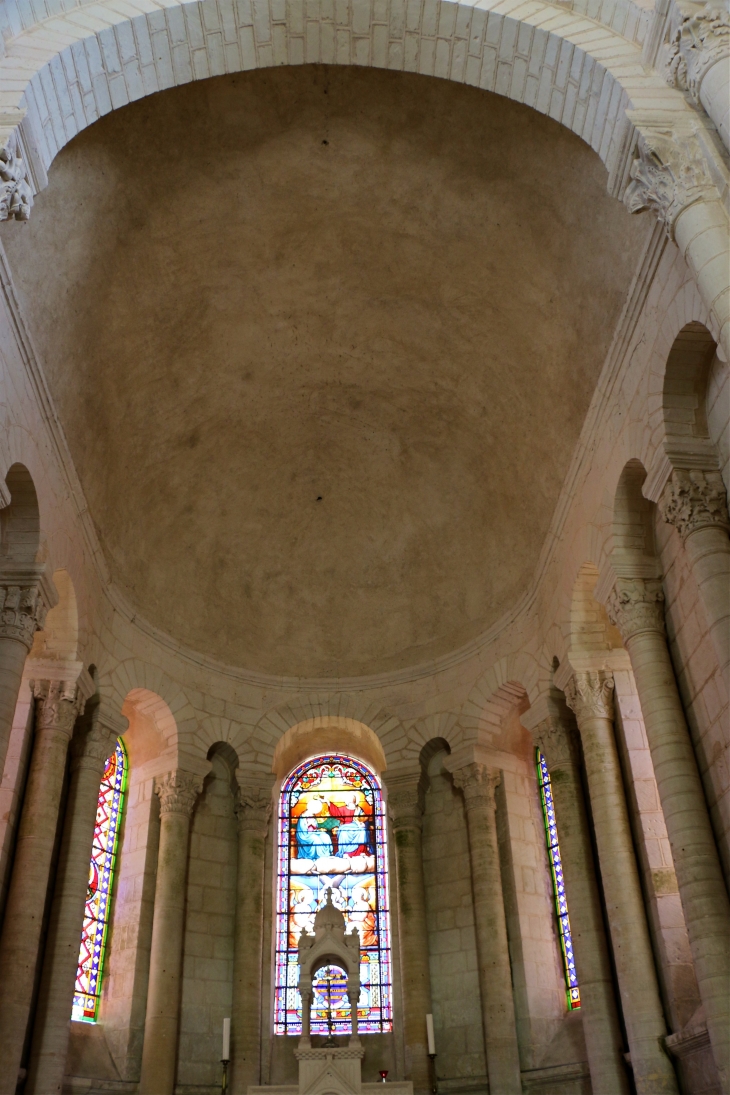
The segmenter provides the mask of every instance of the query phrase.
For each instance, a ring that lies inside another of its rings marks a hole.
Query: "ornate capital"
[[[654,631],[663,634],[665,630],[664,611],[664,595],[660,579],[637,579],[618,578],[608,598],[606,605],[610,620],[619,630],[625,643],[638,633],[645,631]]]
[[[160,801],[160,814],[181,814],[189,818],[192,813],[196,801],[202,789],[203,783],[203,777],[178,769],[157,778],[155,785],[155,791]]]
[[[725,487],[720,473],[716,471],[690,470],[675,470],[667,483],[659,503],[659,509],[664,520],[678,529],[683,539],[699,529],[710,527],[718,527],[727,531],[730,527]]]
[[[473,762],[453,771],[454,783],[463,793],[467,810],[482,807],[486,807],[494,811],[496,807],[495,791],[501,780],[501,773],[480,763]]]
[[[639,136],[638,155],[631,168],[631,181],[625,192],[624,201],[629,211],[635,214],[651,209],[665,226],[669,238],[674,239],[674,228],[679,215],[692,204],[715,192],[699,143],[692,134],[681,135],[671,130],[656,130]]]
[[[407,782],[388,783],[388,809],[395,830],[410,828],[422,828],[423,818],[420,791],[420,779],[414,779]]]
[[[727,2],[711,1],[704,4],[684,4],[680,6],[681,18],[669,43],[666,60],[666,80],[670,85],[690,92],[695,102],[700,103],[700,85],[705,75],[714,64],[730,56],[730,13]]]
[[[8,638],[20,641],[30,650],[33,643],[35,632],[43,629],[49,605],[38,582],[21,582],[17,584],[0,580],[0,638]]]
[[[41,680],[29,680],[29,685],[36,702],[36,726],[39,731],[57,731],[70,739],[73,732],[75,721],[84,708],[85,698],[75,679],[65,680]]]
[[[578,762],[578,751],[573,728],[562,719],[556,716],[548,716],[533,729],[532,734],[533,740],[547,760],[548,768],[559,767],[576,767]]]
[[[262,787],[239,787],[236,809],[239,831],[255,832],[265,838],[268,828],[272,807],[270,790]]]
[[[16,138],[11,138],[7,145],[0,150],[0,220],[15,219],[22,221],[28,221],[33,201],[33,194],[27,166],[23,158]]]
[[[589,670],[574,673],[566,685],[565,692],[567,703],[575,713],[579,723],[584,719],[597,717],[612,720],[614,715],[613,695],[614,679],[611,670]]]
[[[127,719],[119,715],[109,715],[102,710],[102,703],[97,703],[92,711],[90,723],[86,731],[73,745],[72,768],[88,768],[101,774],[107,761],[114,750],[118,739],[126,727]]]

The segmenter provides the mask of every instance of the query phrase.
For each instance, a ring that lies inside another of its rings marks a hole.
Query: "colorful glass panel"
[[[536,752],[537,771],[543,814],[559,931],[567,991],[568,1009],[573,1010],[580,1008],[580,989],[575,964],[567,902],[558,837],[556,818],[550,777],[545,757],[538,748]]]
[[[118,840],[126,787],[127,765],[126,751],[120,739],[106,763],[100,786],[88,884],[71,1020],[93,1023],[97,1021],[106,944],[110,919],[112,890],[116,861]]]
[[[358,927],[361,946],[361,993],[357,1008],[359,1033],[385,1032],[392,1029],[392,991],[385,814],[377,776],[362,762],[335,754],[315,758],[298,767],[286,781],[280,795],[276,951],[275,1034],[300,1034],[302,1025],[301,999],[298,990],[298,942],[302,929],[312,930],[316,912],[326,901],[327,889],[332,888],[332,902],[343,911],[348,929]],[[339,1001],[334,1020],[336,1033],[349,1033],[352,1025],[347,998]],[[328,1017],[317,1004],[316,992],[311,1021],[311,1033],[327,1034]]]

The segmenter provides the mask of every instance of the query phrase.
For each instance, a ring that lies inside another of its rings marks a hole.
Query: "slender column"
[[[727,533],[730,528],[725,487],[719,472],[695,470],[674,470],[665,487],[659,506],[663,519],[679,530],[700,592],[720,668],[726,683],[730,686],[730,538]]]
[[[672,853],[682,905],[715,1061],[726,1091],[730,1078],[730,906],[695,756],[676,683],[665,634],[661,581],[619,578],[610,595],[607,609],[613,622],[619,627],[631,660]]]
[[[35,632],[43,628],[47,612],[58,600],[55,589],[48,579],[44,579],[42,566],[16,567],[9,571],[7,563],[0,575],[0,779],[3,772],[25,661],[33,642]]]
[[[0,1095],[14,1095],[30,1015],[50,871],[65,773],[67,753],[75,721],[85,699],[75,679],[67,681],[38,680],[30,684],[37,703],[35,739],[21,818],[0,946]]]
[[[271,808],[270,790],[263,788],[245,788],[239,790],[238,815],[238,856],[237,901],[234,954],[232,1022],[232,1095],[245,1095],[248,1086],[260,1084],[260,1056],[261,1034],[263,917],[265,843]]]
[[[575,713],[581,735],[607,912],[637,1095],[678,1092],[673,1066],[662,1048],[662,1039],[667,1033],[661,1002],[634,850],[613,726],[613,677],[609,671],[587,671],[574,674],[566,688],[566,700]]]
[[[504,908],[497,833],[495,791],[502,774],[479,763],[471,763],[453,772],[454,783],[464,794],[469,840],[478,963],[488,1075],[490,1091],[505,1095],[520,1095],[522,1090],[507,931]]]
[[[160,800],[160,838],[158,856],[147,1003],[139,1095],[174,1095],[180,1003],[184,921],[190,821],[196,800],[202,788],[202,778],[178,769],[163,776],[156,783],[155,790]]]
[[[59,859],[56,884],[51,911],[31,1049],[27,1095],[54,1095],[62,1090],[70,1030],[70,1014],[78,963],[80,938],[89,878],[89,869],[96,819],[100,784],[105,765],[128,721],[120,716],[103,714],[98,704],[92,715],[87,733],[72,745],[71,776],[68,805]]]
[[[407,1078],[412,1080],[415,1093],[429,1092],[430,1088],[429,1060],[427,1046],[426,1015],[432,1012],[428,943],[422,849],[422,812],[419,800],[418,779],[403,782],[389,781],[388,805],[393,824],[397,868],[399,929],[404,1003],[404,1024]]]
[[[568,902],[573,948],[581,995],[581,1014],[593,1092],[607,1091],[614,1095],[628,1095],[629,1089],[610,963],[579,769],[574,731],[555,702],[555,710],[535,727],[532,738],[547,760],[558,827],[564,880]]]

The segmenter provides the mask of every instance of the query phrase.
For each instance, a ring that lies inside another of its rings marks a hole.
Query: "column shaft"
[[[98,707],[92,725],[80,743],[73,759],[68,807],[60,851],[57,878],[47,934],[46,951],[35,1018],[26,1095],[54,1095],[62,1089],[70,1032],[71,1004],[77,971],[80,939],[89,877],[89,869],[95,826],[100,783],[106,761],[113,750],[124,720],[111,727],[100,722]]]
[[[656,581],[619,579],[609,600],[609,613],[620,628],[630,656],[672,853],[681,900],[714,1057],[726,1091],[730,1074],[730,906],[699,773],[674,674],[664,632],[662,583]]]
[[[81,701],[77,701],[77,686],[66,682],[37,681],[32,685],[36,701],[36,732],[20,823],[0,947],[0,1095],[14,1095],[30,1016],[51,863],[57,829],[68,747]]]
[[[173,1095],[175,1083],[184,931],[184,923],[190,820],[195,801],[202,787],[202,781],[197,777],[179,770],[168,774],[157,782],[156,791],[160,799],[160,833],[146,1014],[139,1095]]]
[[[520,1095],[522,1090],[507,931],[504,907],[495,811],[496,805],[494,792],[501,778],[499,772],[489,770],[484,765],[473,763],[454,771],[454,782],[464,792],[469,840],[477,951],[487,1065],[490,1091],[506,1095]]]
[[[32,645],[36,630],[43,628],[48,608],[55,604],[58,598],[54,586],[43,576],[44,566],[11,567],[7,563],[0,578],[0,780],[2,777],[25,661]]]
[[[567,700],[575,712],[582,740],[602,881],[635,1083],[638,1095],[657,1095],[664,1092],[676,1093],[678,1089],[673,1067],[662,1047],[662,1040],[667,1033],[634,851],[619,759],[613,730],[612,675],[601,672],[580,672],[572,678],[566,690]]]
[[[666,522],[676,527],[682,537],[693,575],[698,586],[721,672],[730,693],[730,537],[727,532],[730,528],[724,482],[719,472],[714,471],[674,469],[659,502],[660,513]]]
[[[248,1086],[260,1084],[263,918],[263,902],[266,834],[271,806],[270,799],[265,792],[259,793],[241,791],[239,801],[237,901],[234,952],[232,1025],[232,1095],[245,1095]]]
[[[393,820],[398,888],[399,933],[404,1007],[404,1024],[407,1078],[411,1078],[415,1093],[429,1092],[430,1088],[429,1060],[427,1050],[426,1015],[431,1012],[431,991],[422,850],[422,816],[418,796],[418,783],[414,782],[396,787],[391,782],[388,804]]]
[[[561,852],[561,859],[568,903],[573,947],[580,988],[582,1022],[594,1095],[628,1095],[629,1087],[607,943],[580,776],[570,725],[556,715],[545,719],[533,732],[536,743],[546,758],[550,774]]]

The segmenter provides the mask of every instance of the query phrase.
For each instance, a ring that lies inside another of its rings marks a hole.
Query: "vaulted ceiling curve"
[[[154,95],[113,113],[81,133],[57,156],[29,223],[0,229],[20,296],[113,578],[145,617],[178,641],[229,664],[286,677],[352,676],[388,672],[440,657],[477,637],[515,604],[531,580],[646,229],[605,193],[606,171],[591,149],[557,123],[498,96],[430,78],[375,70],[306,66],[219,77]]]

